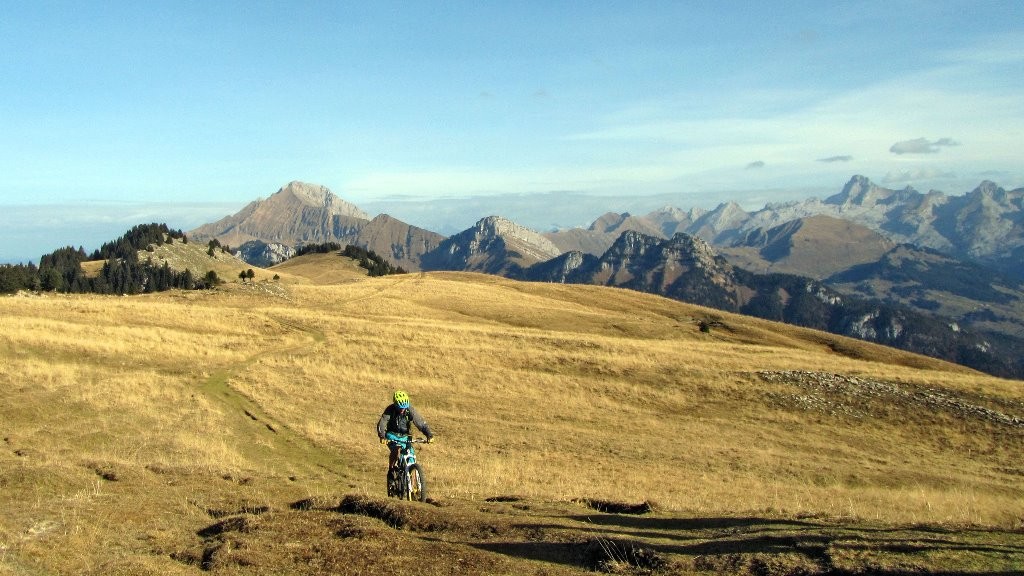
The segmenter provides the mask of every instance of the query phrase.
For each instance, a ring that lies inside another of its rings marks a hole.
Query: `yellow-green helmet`
[[[405,391],[399,390],[394,393],[394,402],[397,407],[404,409],[409,408],[410,402],[409,395]]]

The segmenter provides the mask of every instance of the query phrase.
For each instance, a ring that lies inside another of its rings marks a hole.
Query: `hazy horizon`
[[[772,203],[826,198],[841,191],[851,175],[829,187],[710,192],[661,193],[644,195],[592,194],[575,191],[558,191],[516,194],[498,194],[461,197],[421,198],[409,195],[369,200],[341,197],[373,216],[387,214],[409,224],[448,236],[469,228],[483,217],[499,215],[540,232],[559,228],[586,227],[607,212],[643,215],[667,206],[687,210],[693,208],[712,209],[724,202],[735,202],[749,212],[759,210]],[[186,232],[235,214],[251,202],[272,195],[281,187],[238,203],[210,202],[171,203],[121,202],[95,202],[69,205],[49,204],[0,205],[0,264],[37,263],[41,256],[67,246],[81,247],[90,252],[121,236],[135,225],[158,222]],[[958,190],[940,190],[948,195],[957,196],[970,192],[985,178],[981,178],[971,186]],[[996,181],[1006,190],[1019,188]]]

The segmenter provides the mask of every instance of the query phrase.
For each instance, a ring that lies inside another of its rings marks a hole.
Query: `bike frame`
[[[391,433],[387,433],[386,438],[389,442],[396,444],[399,448],[399,479],[401,490],[400,496],[406,499],[412,499],[413,495],[413,490],[410,473],[410,469],[417,463],[417,459],[414,446],[415,443],[426,443],[427,439],[415,438],[411,436],[404,436]]]

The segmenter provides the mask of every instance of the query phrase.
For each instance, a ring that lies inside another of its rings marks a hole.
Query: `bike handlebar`
[[[428,443],[429,441],[425,438],[416,438],[409,436],[396,435],[392,433],[387,433],[385,437],[388,441],[399,443],[407,444],[412,443]]]

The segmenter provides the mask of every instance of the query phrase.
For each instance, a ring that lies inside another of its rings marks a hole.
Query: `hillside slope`
[[[961,329],[1017,337],[1024,335],[1024,283],[979,265],[951,258],[935,251],[903,245],[893,249],[877,261],[853,267],[827,279],[829,285],[845,293],[894,302],[954,319]]]
[[[140,251],[139,255],[140,261],[150,257],[155,264],[160,265],[166,262],[171,269],[178,271],[190,270],[196,277],[201,277],[212,270],[223,280],[230,281],[238,279],[239,273],[251,269],[256,273],[258,269],[226,251],[214,248],[211,255],[208,245],[195,243],[173,242],[154,247],[152,252]],[[264,279],[264,275],[259,275],[258,279]]]
[[[758,229],[750,232],[740,241],[728,247],[722,247],[717,250],[734,265],[758,273],[781,273],[805,276],[819,280],[857,265],[877,262],[885,253],[894,248],[895,244],[876,232],[852,222],[828,216],[819,215],[790,221],[785,224],[768,229]]]
[[[850,339],[738,316],[617,288],[521,283],[473,273],[426,273],[363,279],[337,284],[255,282],[212,291],[169,292],[128,298],[54,295],[0,298],[0,420],[3,430],[0,452],[0,574],[391,574],[415,562],[424,574],[584,574],[596,571],[710,574],[1011,573],[1023,564],[1024,392],[1019,383],[990,378],[953,365]],[[395,388],[407,389],[439,438],[420,452],[433,504],[400,504],[382,497],[386,450],[378,444],[373,426]]]
[[[299,278],[303,278],[314,284],[321,285],[337,284],[367,278],[367,270],[359,266],[356,260],[340,255],[336,252],[329,253],[317,253],[301,255],[274,266],[270,270],[275,273],[288,275]]]

